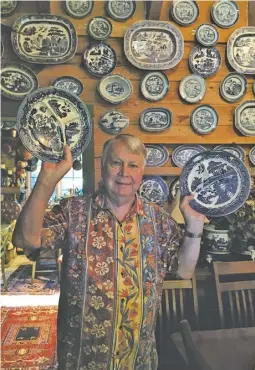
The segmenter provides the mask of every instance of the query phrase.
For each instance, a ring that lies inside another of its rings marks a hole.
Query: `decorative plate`
[[[255,100],[249,100],[245,102],[244,102],[235,109],[235,126],[243,135],[248,136],[255,136]]]
[[[199,8],[196,2],[195,1],[187,0],[174,0],[170,9],[170,14],[175,22],[176,22],[182,26],[188,26],[193,23],[195,22],[199,15]]]
[[[236,3],[237,2],[226,0],[219,0],[221,1],[216,1],[213,5],[211,9],[211,16],[216,25],[222,28],[229,28],[231,27],[238,21],[239,17],[239,9]]]
[[[129,123],[129,118],[117,111],[111,111],[109,112],[108,112],[100,119],[99,124],[102,130],[110,134],[118,134],[128,127]]]
[[[147,155],[146,166],[149,167],[155,167],[162,166],[167,162],[169,158],[169,154],[167,149],[165,146],[157,144],[150,144],[146,145]]]
[[[9,130],[15,128],[16,130],[16,124],[17,120],[16,117],[1,117],[1,128],[5,130]]]
[[[253,146],[249,152],[249,158],[252,164],[255,166],[255,145],[254,148]]]
[[[229,62],[233,69],[240,73],[247,74],[255,74],[254,50],[255,46],[255,27],[249,26],[251,27],[242,27],[234,31],[229,38],[227,44],[227,57]]]
[[[107,39],[110,35],[112,31],[112,25],[110,21],[106,18],[101,16],[97,16],[92,19],[91,20],[88,25],[88,33],[93,39],[98,40],[103,40]]]
[[[220,88],[220,93],[223,99],[224,99],[229,102],[235,102],[241,99],[245,94],[247,90],[247,81],[244,75],[234,72],[232,72],[228,74],[227,75],[221,83]]]
[[[84,55],[84,62],[87,69],[91,74],[97,77],[102,77],[111,73],[115,68],[117,63],[117,59],[115,51],[108,44],[102,43],[97,44],[92,44],[85,50]]]
[[[52,86],[66,90],[76,95],[80,95],[83,91],[83,86],[82,82],[78,79],[74,77],[70,76],[62,76],[57,78],[52,82]]]
[[[33,71],[29,68],[24,65],[16,63],[8,64],[3,65],[0,72],[1,80],[1,94],[6,97],[11,99],[18,100],[22,100],[30,93],[34,90],[38,88],[38,82],[37,77]]]
[[[136,2],[131,0],[110,0],[106,2],[106,11],[111,18],[117,21],[125,21],[133,15],[136,9]]]
[[[0,48],[0,58],[2,58],[4,51],[4,45],[1,39]]]
[[[199,145],[188,145],[184,144],[175,148],[172,154],[172,160],[175,165],[179,167],[183,167],[185,165],[188,160],[197,154],[205,151],[206,150],[203,146]]]
[[[141,113],[140,117],[140,121],[139,121],[142,128],[146,131],[155,132],[159,132],[164,131],[170,127],[172,122],[172,114],[170,110],[166,108],[147,108]]]
[[[174,25],[168,22],[148,20],[136,22],[129,28],[127,30],[124,36],[124,51],[127,58],[135,67],[147,70],[163,70],[172,68],[178,64],[183,56],[184,48],[184,43],[182,34]]]
[[[205,78],[215,74],[217,72],[221,65],[221,56],[218,50],[214,47],[205,47],[197,45],[193,49],[189,57],[189,65],[192,71],[197,74]]]
[[[195,131],[199,133],[200,134],[208,134],[215,130],[218,124],[218,115],[216,111],[212,106],[208,105],[201,105],[194,109],[191,115],[191,125]]]
[[[171,201],[176,198],[177,192],[179,189],[180,188],[179,177],[176,177],[170,182],[169,187],[169,200]]]
[[[182,79],[179,86],[179,92],[181,97],[187,102],[192,103],[196,103],[203,99],[204,96],[206,91],[206,84],[204,79],[198,75],[192,74]]]
[[[253,81],[253,93],[255,97],[255,81]]]
[[[18,1],[3,1],[3,0],[0,2],[1,6],[1,17],[5,17],[9,16],[15,12],[18,9],[19,3]]]
[[[155,71],[156,72],[151,72],[146,74],[143,78],[141,82],[140,90],[142,94],[147,100],[152,101],[157,101],[161,100],[165,97],[168,92],[170,86],[169,81],[167,77],[163,72],[159,72]]]
[[[101,79],[97,87],[97,90],[102,98],[107,101],[113,104],[117,104],[121,103],[125,101],[129,98],[132,93],[133,89],[132,85],[129,79],[119,74],[111,74]]]
[[[86,17],[92,10],[94,5],[94,2],[91,0],[67,0],[63,0],[63,7],[66,13],[70,16],[78,19]]]
[[[234,155],[224,151],[208,151],[199,154],[190,159],[186,164],[182,171],[180,178],[180,189],[183,196],[191,194],[195,194],[195,198],[190,202],[190,206],[198,212],[210,217],[217,217],[226,215],[234,212],[241,207],[246,200],[250,192],[250,177],[249,172],[243,162]]]
[[[14,22],[11,37],[12,45],[15,52],[20,58],[28,62],[42,64],[57,64],[64,63],[73,57],[76,51],[77,45],[77,37],[75,29],[72,23],[68,20],[62,17],[54,15],[41,14],[43,15],[25,15],[20,17]]]
[[[142,182],[142,183],[139,189],[139,194],[150,202],[156,203],[157,204],[161,206],[166,202],[168,195],[168,189],[166,184],[162,178],[158,176],[146,176]]]
[[[224,151],[228,152],[233,155],[238,156],[236,157],[243,161],[245,160],[245,152],[243,148],[241,146],[237,145],[218,145],[212,150]]]
[[[202,24],[196,29],[196,33],[195,35],[197,40],[201,45],[206,46],[213,46],[218,42],[219,34],[219,33],[217,29],[214,25],[210,24]]]
[[[75,95],[67,91],[53,87],[39,88],[27,96],[22,102],[19,108],[17,116],[17,129],[20,139],[27,150],[34,156],[43,161],[53,162],[57,162],[63,159],[63,149],[66,142],[70,147],[73,159],[76,159],[86,148],[91,138],[92,132],[92,122],[89,111],[84,103]]]

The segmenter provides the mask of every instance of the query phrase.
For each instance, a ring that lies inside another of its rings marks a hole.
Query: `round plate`
[[[212,107],[208,105],[201,105],[194,109],[191,115],[191,125],[195,131],[199,133],[200,134],[208,134],[214,131],[216,128],[218,124],[218,115],[215,109]]]
[[[80,95],[82,93],[83,89],[83,85],[81,81],[76,78],[69,76],[62,76],[57,78],[52,82],[52,86],[66,90],[76,95]]]
[[[206,46],[213,46],[218,42],[219,34],[219,33],[217,29],[214,25],[210,24],[202,24],[196,29],[196,33],[195,35],[197,40],[201,45]]]
[[[73,160],[77,158],[85,149],[90,141],[92,133],[92,122],[90,114],[85,104],[75,95],[65,90],[54,87],[39,88],[27,96],[22,102],[19,108],[17,116],[17,130],[22,143],[31,154],[43,161],[52,162],[57,162],[63,159],[63,149],[66,142],[71,149]]]
[[[181,97],[187,102],[192,103],[196,103],[203,99],[204,96],[206,91],[206,84],[204,79],[197,75],[193,74],[188,76],[187,76],[181,80],[179,87],[179,92]]]
[[[130,80],[123,76],[119,74],[111,74],[101,79],[97,87],[97,90],[102,98],[107,101],[113,104],[117,104],[121,103],[125,101],[129,98],[132,93],[133,89]]]
[[[241,99],[245,94],[247,90],[247,81],[245,76],[241,74],[234,72],[232,72],[227,75],[221,83],[220,88],[220,93],[223,98],[224,99],[229,102],[235,102]]]
[[[143,181],[139,189],[139,194],[150,202],[156,203],[157,204],[161,206],[166,202],[168,195],[168,188],[166,184],[162,178],[158,176],[146,176]]]
[[[180,178],[180,189],[183,196],[191,194],[195,194],[195,198],[189,203],[191,207],[198,212],[210,217],[217,217],[226,215],[234,212],[241,207],[248,197],[250,190],[250,178],[249,171],[241,160],[229,153],[224,151],[206,151],[195,156],[187,162],[182,171]]]
[[[170,110],[166,108],[147,108],[141,113],[139,122],[141,127],[146,131],[153,132],[161,132],[166,130],[171,126],[172,122],[172,114]]]
[[[244,149],[240,146],[236,145],[218,145],[212,150],[225,151],[233,155],[238,156],[236,157],[243,161],[245,160],[245,153]]]
[[[174,200],[177,194],[177,192],[179,189],[180,188],[179,177],[174,178],[170,183],[169,186],[169,199],[170,201]]]
[[[195,22],[199,15],[199,8],[196,2],[195,1],[187,0],[174,0],[170,9],[170,14],[172,17],[174,21],[183,26],[188,26]]]
[[[248,136],[255,136],[255,100],[248,100],[239,105],[235,110],[235,116],[234,120],[235,126],[243,135]]]
[[[175,165],[179,167],[183,167],[189,159],[193,157],[193,156],[206,150],[203,146],[199,145],[189,145],[183,144],[174,149],[174,150],[172,154],[172,160]]]
[[[16,117],[1,117],[1,128],[5,130],[9,130],[15,128],[16,130],[16,124],[17,122]]]
[[[108,112],[100,119],[99,124],[102,130],[110,134],[116,135],[123,131],[125,129],[126,129],[129,124],[129,118],[124,115],[120,112],[116,111],[111,111],[109,112]]]
[[[189,65],[193,73],[195,73],[205,78],[215,74],[217,72],[221,65],[221,56],[218,50],[214,47],[205,47],[197,45],[193,49],[189,57]]]
[[[140,90],[142,94],[147,100],[152,101],[157,101],[161,100],[165,97],[168,92],[170,86],[169,81],[167,77],[163,72],[159,72],[155,71],[156,72],[151,72],[145,75],[141,81]]]
[[[254,148],[253,146],[249,152],[249,158],[252,164],[255,166],[255,145]]]
[[[19,5],[19,3],[18,1],[14,1],[10,0],[11,1],[6,0],[8,1],[1,1],[1,7],[0,14],[1,12],[1,17],[5,17],[9,16],[14,13],[17,9]]]
[[[63,7],[66,13],[72,17],[78,19],[86,17],[92,10],[94,5],[94,2],[91,0],[83,0],[79,1],[75,0],[63,0]]]
[[[146,166],[149,167],[153,167],[162,166],[167,162],[169,158],[169,154],[167,149],[165,146],[158,144],[150,144],[146,145],[145,146],[147,151],[147,155]]]
[[[24,65],[17,63],[10,64],[3,64],[0,73],[1,83],[1,87],[0,85],[2,95],[11,99],[18,100],[22,100],[30,93],[34,90],[38,88],[38,80],[36,74],[28,67]]]
[[[100,77],[107,75],[113,71],[117,63],[117,59],[115,51],[107,44],[101,43],[99,44],[94,44],[90,46],[85,50],[84,55],[84,62],[87,69],[93,76]]]
[[[101,16],[97,16],[92,19],[91,20],[88,25],[88,33],[93,39],[98,40],[103,40],[107,39],[110,35],[112,31],[112,25],[110,21],[106,18]]]
[[[111,18],[117,21],[125,21],[133,15],[136,9],[136,3],[135,1],[127,0],[110,0],[106,2],[106,11]]]
[[[216,25],[217,25],[222,28],[227,28],[231,27],[238,21],[239,17],[239,9],[237,5],[234,1],[222,0],[215,2],[211,9],[211,16]]]
[[[4,45],[1,39],[0,48],[0,58],[2,58],[4,51]]]

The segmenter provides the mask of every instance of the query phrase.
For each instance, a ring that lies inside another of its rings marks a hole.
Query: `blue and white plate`
[[[166,202],[168,195],[168,188],[164,180],[159,176],[147,176],[145,177],[144,177],[143,181],[139,189],[139,194],[143,197],[147,199],[149,201],[157,204],[161,206]]]
[[[146,146],[147,154],[146,166],[149,167],[153,167],[162,166],[167,162],[169,158],[169,154],[167,149],[165,146],[157,144],[148,144],[144,146]]]
[[[218,217],[227,215],[234,212],[242,206],[247,199],[250,192],[250,174],[244,163],[234,155],[224,151],[206,151],[193,157],[187,162],[182,171],[180,178],[180,191],[183,196],[187,195],[194,194],[195,198],[190,202],[190,206],[196,211],[209,217]]]
[[[150,72],[145,75],[141,81],[140,90],[142,94],[147,100],[152,101],[157,101],[161,100],[165,97],[168,92],[170,85],[169,81],[167,77],[163,72],[155,71],[154,72]]]
[[[110,17],[116,21],[123,22],[124,22],[131,17],[132,17],[136,9],[136,1],[132,0],[108,0],[105,5],[106,11]]]
[[[116,54],[114,50],[110,45],[103,43],[97,44],[92,44],[85,50],[84,55],[84,63],[89,73],[96,77],[101,77],[105,76],[109,74],[113,71],[116,66],[117,62],[117,58]]]
[[[86,17],[92,10],[94,5],[94,1],[90,0],[84,0],[80,1],[74,0],[63,0],[62,2],[64,10],[70,16],[74,18],[80,19]]]
[[[82,93],[83,89],[83,85],[81,81],[74,77],[70,76],[62,76],[57,78],[52,82],[52,86],[66,90],[76,95],[80,95]]]
[[[170,110],[166,108],[147,108],[141,113],[139,122],[141,127],[146,131],[153,132],[161,132],[166,130],[171,126],[172,122],[172,114]]]
[[[222,151],[222,150],[230,153],[237,156],[240,160],[244,161],[245,159],[245,152],[243,148],[241,146],[237,145],[218,145],[212,150],[215,150]]]
[[[249,158],[252,164],[255,166],[255,145],[254,148],[253,146],[249,152]]]
[[[189,159],[193,157],[193,156],[206,150],[203,146],[199,145],[190,145],[184,144],[175,148],[172,154],[172,160],[175,165],[179,167],[183,167]]]
[[[120,133],[129,126],[129,118],[120,112],[115,110],[107,112],[103,115],[99,121],[99,124],[102,130],[110,134],[111,134],[115,135]]]
[[[179,177],[175,177],[169,184],[169,200],[172,201],[174,200],[177,194],[177,192],[179,189],[180,188]]]
[[[118,104],[123,102],[129,99],[130,95],[132,94],[133,88],[131,83],[129,79],[122,75],[118,74],[111,74],[102,78],[97,86],[97,90],[101,97],[105,100],[113,104]]]

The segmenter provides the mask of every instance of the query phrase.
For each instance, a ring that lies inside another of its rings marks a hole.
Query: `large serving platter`
[[[129,123],[129,118],[120,112],[115,110],[107,112],[103,115],[99,121],[99,124],[102,130],[110,134],[114,135],[118,134],[128,127]]]
[[[102,16],[98,16],[91,19],[88,25],[88,33],[93,39],[98,40],[103,40],[107,39],[110,35],[112,31],[112,25],[110,21],[106,18]]]
[[[92,122],[90,114],[85,104],[75,95],[65,90],[54,87],[48,87],[46,88],[40,88],[34,91],[23,100],[19,108],[17,116],[17,130],[20,138],[23,144],[32,155],[44,161],[53,162],[57,162],[63,159],[63,151],[64,145],[68,144],[71,150],[73,159],[78,158],[87,146],[91,138],[92,132]]]
[[[150,72],[145,75],[141,81],[140,90],[142,94],[147,100],[152,101],[157,101],[161,100],[165,97],[168,92],[170,85],[169,81],[167,77],[163,72],[155,71],[154,72]]]
[[[187,162],[188,160],[197,154],[202,152],[206,150],[202,145],[188,145],[184,144],[175,148],[172,154],[172,160],[175,165],[179,167],[183,167]]]
[[[80,19],[85,17],[92,11],[94,4],[95,3],[91,0],[63,0],[62,2],[65,12],[70,16],[74,18]]]
[[[15,12],[18,8],[19,4],[19,1],[15,1],[11,0],[4,1],[2,0],[0,3],[1,8],[0,9],[1,17],[5,17],[9,16]]]
[[[234,155],[238,158],[243,161],[245,160],[245,152],[243,148],[241,146],[237,145],[229,145],[223,144],[225,145],[219,145],[213,148],[215,149],[212,150],[224,151],[229,152],[229,153]]]
[[[16,63],[7,64],[3,65],[0,72],[1,84],[1,94],[6,97],[16,100],[22,100],[30,93],[34,90],[38,88],[38,82],[37,77],[31,69],[24,65]]]
[[[255,136],[255,100],[251,100],[244,102],[235,109],[235,117],[234,115],[235,126],[243,135],[248,136]]]
[[[212,106],[208,105],[200,105],[194,109],[191,115],[191,125],[195,131],[202,135],[204,134],[208,134],[214,131],[216,128],[218,124],[218,115],[216,111]]]
[[[117,62],[117,58],[116,54],[114,50],[110,45],[103,43],[97,44],[92,44],[85,50],[84,55],[84,63],[89,73],[96,77],[101,77],[105,76],[109,74],[113,71],[116,66]]]
[[[245,74],[255,74],[255,60],[253,51],[255,47],[255,29],[254,25],[249,27],[242,27],[234,31],[229,38],[227,44],[227,57],[230,64],[237,72]]]
[[[255,146],[251,148],[249,152],[249,158],[252,164],[255,166]]]
[[[147,199],[149,201],[157,204],[161,206],[166,202],[168,195],[168,188],[166,184],[162,178],[158,176],[145,176],[143,180],[141,185],[139,189],[139,194],[143,197]]]
[[[129,28],[127,30],[124,36],[124,51],[129,61],[138,68],[148,70],[163,70],[172,68],[178,64],[183,56],[184,48],[184,43],[182,34],[174,25],[168,22],[148,20],[135,23]]]
[[[147,144],[146,147],[147,153],[146,166],[149,167],[153,167],[162,166],[167,162],[169,158],[169,154],[167,149],[165,146],[158,144]]]
[[[210,217],[218,217],[227,215],[234,212],[241,207],[248,197],[250,190],[250,177],[249,172],[243,162],[234,155],[224,151],[206,151],[195,156],[187,162],[182,171],[180,178],[180,189],[183,196],[191,194],[195,194],[195,198],[190,202],[190,206],[198,212]]]
[[[235,102],[241,99],[245,94],[247,90],[247,82],[246,77],[242,74],[235,72],[231,72],[225,77],[221,83],[220,88],[220,93],[223,98],[224,99],[229,102]]]
[[[52,82],[52,86],[54,86],[58,88],[64,89],[74,94],[79,95],[81,94],[83,90],[83,86],[82,82],[78,79],[74,77],[70,76],[60,76],[62,77],[58,77]]]
[[[170,14],[175,22],[176,22],[182,26],[188,26],[195,22],[199,15],[199,8],[196,2],[197,1],[189,0],[174,0],[172,3],[170,10]]]
[[[11,39],[14,51],[20,58],[28,62],[43,64],[58,64],[63,63],[72,58],[75,53],[77,46],[77,37],[75,29],[72,23],[67,19],[60,16],[43,14],[41,15],[24,15],[18,18],[14,23],[12,28]]]
[[[216,25],[222,28],[229,28],[231,27],[238,21],[239,17],[239,10],[238,6],[235,1],[227,0],[221,0],[219,1],[215,1],[212,7],[211,8],[211,16]]]
[[[136,1],[132,0],[108,0],[105,7],[108,14],[111,18],[117,21],[123,22],[132,17],[136,9]]]
[[[139,122],[141,127],[146,131],[155,132],[161,132],[166,130],[171,126],[172,122],[172,114],[170,110],[166,108],[147,108],[141,113]]]
[[[102,98],[107,101],[113,104],[117,104],[121,103],[125,101],[129,98],[132,93],[133,89],[132,85],[129,79],[128,79],[122,75],[118,74],[112,74],[104,77],[100,80],[98,86],[97,85],[97,90]]]
[[[193,49],[189,57],[189,64],[190,68],[193,72],[194,73],[199,75],[204,78],[206,78],[212,75],[216,74],[221,65],[221,56],[219,52],[216,48],[217,47],[206,47],[198,45],[196,45]]]
[[[203,99],[204,96],[206,92],[206,84],[204,79],[200,76],[193,74],[188,76],[187,76],[182,79],[179,86],[179,93],[182,99],[189,103],[196,103]]]

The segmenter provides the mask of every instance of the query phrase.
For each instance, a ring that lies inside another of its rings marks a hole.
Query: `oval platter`
[[[123,22],[132,17],[135,12],[136,8],[136,1],[128,0],[107,0],[106,3],[105,7],[106,11],[110,17],[116,21]]]
[[[219,0],[221,1],[215,1],[212,7],[211,8],[211,16],[216,25],[222,28],[229,28],[231,27],[238,21],[239,17],[239,8],[235,1],[223,0]]]
[[[248,136],[255,136],[255,100],[248,100],[239,105],[235,110],[234,120],[235,126],[243,135]]]
[[[195,22],[199,15],[199,8],[196,2],[197,1],[189,0],[174,0],[172,3],[170,10],[170,14],[174,21],[181,25],[182,26],[188,26]]]
[[[153,167],[162,166],[167,162],[169,158],[169,154],[167,149],[165,146],[158,144],[149,144],[145,145],[147,151],[147,155],[146,166],[149,167]]]
[[[53,87],[41,88],[34,91],[23,100],[19,108],[17,116],[17,129],[20,139],[27,150],[35,157],[44,161],[53,162],[57,162],[63,159],[63,149],[65,144],[68,144],[71,150],[73,159],[79,157],[89,143],[92,135],[92,122],[90,114],[85,104],[75,95],[67,91]]]
[[[196,45],[193,49],[189,57],[189,65],[192,72],[199,75],[204,78],[206,78],[215,74],[216,74],[221,65],[221,56],[219,52],[216,48],[217,47],[206,47],[198,45]]]
[[[0,14],[1,12],[1,17],[7,17],[11,15],[17,10],[19,5],[19,1],[8,0],[6,1],[1,1],[0,4],[1,8]]]
[[[81,94],[83,90],[83,86],[82,82],[78,79],[74,77],[70,76],[62,76],[57,78],[52,82],[52,86],[66,90],[76,95],[80,95]]]
[[[151,72],[146,74],[141,81],[140,90],[142,94],[147,100],[152,101],[157,101],[161,100],[165,97],[169,90],[170,85],[167,76],[162,72],[154,71],[156,72]]]
[[[116,54],[114,50],[110,45],[103,43],[97,44],[92,44],[85,50],[84,55],[84,62],[85,66],[89,73],[96,77],[102,77],[111,73],[115,68],[117,63],[117,59]]]
[[[251,27],[242,27],[234,31],[230,36],[227,43],[227,58],[229,62],[233,69],[240,73],[245,74],[255,74],[254,52],[253,51],[255,47],[255,27],[249,26]]]
[[[110,21],[106,18],[101,16],[97,16],[92,19],[91,20],[88,25],[88,33],[93,39],[98,40],[103,40],[107,39],[110,35],[112,31],[112,25]]]
[[[128,127],[129,123],[129,118],[120,112],[118,111],[110,111],[103,115],[99,121],[99,124],[102,130],[110,134],[114,135],[118,134]]]
[[[161,206],[166,202],[168,195],[168,188],[164,180],[159,176],[145,176],[143,180],[141,185],[139,189],[139,194],[150,202],[156,203],[157,204]]]
[[[16,63],[8,64],[3,65],[0,72],[1,80],[1,94],[6,97],[11,99],[18,100],[22,100],[30,93],[34,90],[38,88],[38,80],[36,74],[29,68],[24,65]]]
[[[103,99],[113,104],[117,104],[121,103],[125,101],[129,98],[132,93],[133,89],[132,85],[129,79],[119,74],[110,74],[112,75],[108,75],[100,80],[97,89],[98,92]]]
[[[204,79],[200,76],[193,74],[188,76],[187,76],[181,80],[179,87],[179,93],[182,99],[189,103],[196,103],[203,99],[204,96],[206,92],[206,84]]]
[[[172,154],[172,160],[175,165],[179,167],[183,167],[187,162],[188,160],[197,154],[205,151],[206,150],[203,146],[199,145],[188,145],[184,144],[175,148]]]
[[[212,106],[208,105],[199,105],[198,107],[194,109],[191,115],[191,125],[196,132],[203,135],[208,134],[214,131],[216,128],[218,124],[218,115],[216,111]]]
[[[182,196],[194,194],[195,198],[190,203],[191,207],[198,212],[210,217],[218,217],[227,215],[234,212],[241,207],[248,197],[250,190],[250,177],[249,172],[244,163],[235,156],[225,151],[206,151],[195,156],[187,162],[182,171],[180,178],[180,188]]]
[[[241,146],[237,145],[219,145],[215,147],[214,148],[213,150],[223,151],[230,152],[228,153],[238,156],[236,157],[243,161],[245,160],[245,152],[243,148]]]
[[[249,158],[252,164],[255,166],[255,146],[251,148],[249,152]]]
[[[247,90],[247,82],[246,77],[242,74],[234,72],[231,72],[224,78],[220,85],[220,93],[223,98],[224,99],[229,102],[235,102],[241,99],[245,94]]]
[[[168,22],[147,20],[135,23],[125,32],[124,39],[124,51],[127,58],[135,67],[147,70],[163,70],[172,68],[178,64],[183,56],[184,48],[184,43],[182,34],[174,25]]]
[[[62,2],[64,10],[70,16],[74,18],[80,19],[86,17],[92,11],[94,4],[95,3],[91,0],[84,0],[80,1],[74,0],[63,0]]]
[[[141,113],[139,122],[141,127],[146,131],[155,132],[159,132],[164,131],[170,127],[172,123],[172,114],[170,110],[166,108],[147,108]]]
[[[66,18],[60,16],[43,14],[41,15],[25,15],[18,18],[13,25],[13,30],[11,34],[11,40],[14,51],[20,58],[28,62],[43,64],[57,64],[64,63],[73,57],[76,51],[77,45],[77,37],[75,29],[72,23]]]

